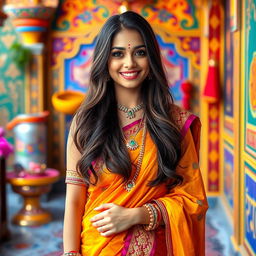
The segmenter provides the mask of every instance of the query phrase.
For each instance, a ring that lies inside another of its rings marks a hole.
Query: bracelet
[[[155,229],[158,228],[162,221],[162,215],[161,211],[159,207],[156,203],[153,203],[153,205],[155,208],[157,212],[157,218],[158,216],[156,225]]]
[[[157,213],[153,205],[148,203],[144,205],[143,205],[147,210],[149,214],[149,217],[150,221],[148,225],[144,225],[144,229],[147,231],[149,231],[153,230],[156,225],[157,219]]]
[[[158,214],[157,210],[153,204],[150,204],[150,206],[152,209],[154,217],[154,223],[152,229],[153,230],[155,230],[157,228],[158,224]]]
[[[148,203],[144,205],[143,205],[147,210],[149,214],[150,220],[149,224],[147,225],[143,225],[144,229],[147,231],[149,231],[157,229],[161,223],[162,219],[162,215],[161,211],[159,207],[156,203]]]
[[[81,256],[81,254],[77,251],[68,251],[70,252],[66,252],[61,256]]]

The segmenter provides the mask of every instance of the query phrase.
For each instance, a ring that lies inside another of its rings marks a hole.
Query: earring
[[[152,80],[152,78],[153,78],[151,73],[149,73],[147,77],[149,79],[147,80]]]

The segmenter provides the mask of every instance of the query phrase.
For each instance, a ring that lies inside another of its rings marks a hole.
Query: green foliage
[[[9,50],[10,50],[10,56],[17,65],[17,66],[21,68],[25,66],[30,60],[32,55],[31,50],[25,47],[21,44],[17,42],[14,42],[11,46]]]

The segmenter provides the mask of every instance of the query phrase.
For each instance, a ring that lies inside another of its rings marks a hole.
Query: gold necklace
[[[128,140],[126,142],[126,147],[130,150],[136,150],[139,146],[139,145],[135,139],[135,138],[137,135],[139,131],[144,118],[144,114],[142,118],[143,119],[141,119],[139,124],[137,130],[134,135],[130,136]]]
[[[127,114],[127,116],[126,117],[130,119],[135,118],[135,112],[136,112],[143,108],[143,103],[140,103],[140,104],[132,108],[130,108],[126,107],[121,104],[117,104],[118,109],[123,112]]]
[[[135,187],[136,183],[135,183],[141,169],[141,167],[143,159],[145,148],[146,129],[146,124],[144,124],[142,138],[142,144],[141,146],[139,155],[138,160],[136,167],[136,170],[134,175],[133,178],[127,181],[124,186],[124,189],[129,192],[130,191]]]

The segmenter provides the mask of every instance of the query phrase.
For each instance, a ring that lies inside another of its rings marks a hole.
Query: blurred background
[[[65,148],[67,135],[73,114],[81,103],[88,88],[88,80],[92,54],[97,34],[103,23],[112,15],[129,10],[137,12],[146,18],[152,26],[157,36],[171,91],[177,104],[199,116],[202,123],[200,164],[208,197],[210,208],[207,214],[206,237],[206,255],[210,256],[217,255],[256,255],[256,36],[256,0],[162,0],[131,0],[127,1],[115,0],[110,1],[98,0],[7,0],[0,2],[0,171],[0,255],[7,256],[18,255],[22,256],[35,255],[50,256],[59,255],[62,251],[62,226],[64,207],[65,185]]]

